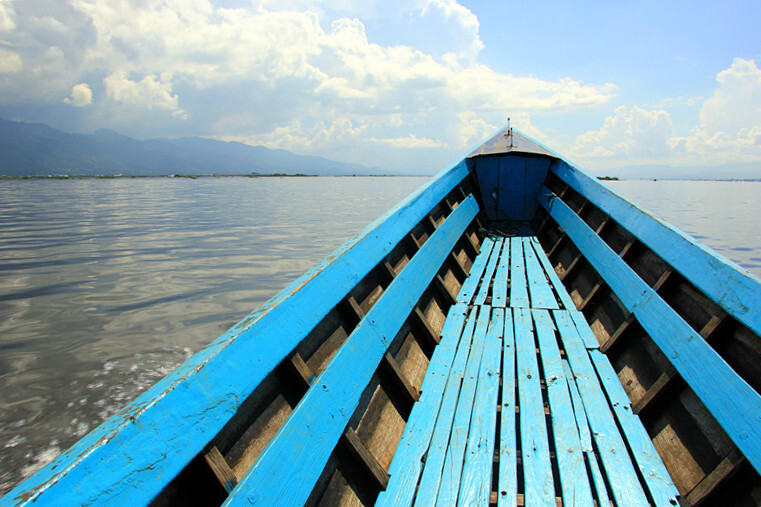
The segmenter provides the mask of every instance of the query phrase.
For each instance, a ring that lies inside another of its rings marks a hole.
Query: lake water
[[[0,180],[0,496],[46,463],[262,303],[420,185],[427,178],[203,178],[195,180],[162,178],[158,179],[67,180]],[[622,181],[610,185],[757,274],[761,274],[761,232],[757,216],[761,199],[761,183],[720,182]]]
[[[627,180],[606,182],[611,188],[685,232],[757,276],[761,278],[761,181],[711,181]]]

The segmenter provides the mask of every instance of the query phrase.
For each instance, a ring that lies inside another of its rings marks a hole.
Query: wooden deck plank
[[[531,237],[522,237],[526,274],[531,301],[531,308],[537,308],[558,309],[559,307],[551,286],[537,258],[534,250],[531,245]],[[565,290],[561,286],[560,290]]]
[[[448,506],[456,504],[464,461],[464,457],[470,426],[478,377],[491,313],[490,308],[483,306],[480,309],[466,368],[463,378],[454,418],[442,474],[442,478],[438,493],[435,499],[436,505]],[[434,498],[424,498],[420,494],[416,499],[416,504],[423,505],[432,505]]]
[[[563,366],[572,403],[581,445],[587,465],[591,472],[598,506],[607,506],[611,505],[606,484],[597,459],[597,456],[592,445],[592,440],[586,413],[575,381],[569,365],[566,360],[562,360]]]
[[[482,283],[475,299],[474,304],[479,305],[485,304],[487,296],[489,295],[490,289],[490,283],[492,279],[503,248],[504,238],[495,238],[489,261],[482,277]]]
[[[499,507],[514,507],[517,502],[517,444],[516,421],[516,397],[515,340],[512,310],[506,309],[504,319],[502,378],[502,402],[500,414],[500,435],[498,480],[497,484],[499,493],[497,502]]]
[[[614,370],[606,356],[597,350],[590,350],[589,355],[600,379],[610,403],[646,484],[656,505],[676,505],[679,494],[652,441],[638,417],[632,413],[630,401]]]
[[[524,475],[525,496],[538,504],[555,504],[555,494],[547,431],[535,342],[531,313],[528,309],[516,308],[513,315],[516,344],[518,391],[519,395],[522,460]]]
[[[761,396],[727,364],[725,360],[650,287],[598,236],[563,202],[552,198],[554,194],[545,187],[540,196],[540,200],[610,287],[628,310],[634,314],[642,327],[669,359],[673,365],[757,471],[761,469]]]
[[[619,432],[609,405],[583,342],[568,311],[558,310],[552,312],[557,328],[560,333],[566,355],[583,402],[586,414],[610,484],[615,501],[620,505],[648,505],[648,501],[643,491],[624,442]]]
[[[369,382],[392,340],[408,317],[430,281],[434,279],[441,264],[477,213],[478,207],[474,201],[465,200],[440,226],[396,277],[339,350],[327,368],[323,371],[269,444],[226,501],[228,505],[251,503],[274,504],[279,503],[302,504],[306,501],[356,407],[363,391]],[[348,371],[352,372],[351,382],[347,382]]]
[[[493,285],[491,307],[507,307],[508,295],[508,284],[510,261],[510,238],[503,238],[503,249],[494,278]]]
[[[549,259],[543,250],[537,238],[532,236],[531,239],[531,243],[537,258],[542,266],[550,282],[555,288],[563,307],[569,309],[575,309],[576,307],[567,291],[565,289],[557,274],[551,264]]]
[[[511,278],[510,289],[510,307],[517,308],[529,308],[530,303],[528,294],[523,247],[523,243],[521,237],[512,237],[510,240],[510,274]]]
[[[482,241],[481,250],[479,254],[475,259],[470,271],[469,276],[462,285],[457,296],[457,302],[470,304],[476,292],[485,268],[486,268],[491,251],[495,243],[493,238],[487,237]]]
[[[457,503],[461,505],[487,505],[490,499],[495,441],[498,396],[499,392],[502,337],[504,330],[504,308],[493,309],[487,332],[470,427],[461,483]]]
[[[433,433],[426,451],[423,468],[416,494],[416,503],[423,504],[419,499],[424,498],[431,504],[435,502],[441,482],[441,476],[444,465],[461,385],[465,370],[471,350],[471,346],[476,323],[478,316],[478,307],[475,307],[469,317],[451,370],[446,380],[446,384],[435,424],[428,423],[433,427]]]
[[[442,400],[448,380],[458,368],[459,361],[456,355],[461,349],[467,351],[469,342],[472,336],[473,327],[466,327],[466,318],[469,307],[465,304],[457,304],[450,309],[441,334],[441,341],[434,351],[430,364],[422,385],[420,399],[414,406],[406,425],[401,439],[389,469],[390,480],[386,490],[380,493],[375,505],[384,506],[407,506],[412,505],[415,493],[434,429],[434,420],[437,424]]]
[[[567,382],[555,333],[555,327],[548,311],[541,309],[534,309],[532,313],[535,321],[551,417],[563,501],[565,505],[592,505],[592,493],[582,450]]]

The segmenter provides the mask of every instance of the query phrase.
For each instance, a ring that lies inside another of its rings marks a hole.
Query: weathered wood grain
[[[609,215],[618,223],[629,231],[710,298],[757,334],[761,336],[761,312],[756,311],[761,305],[761,285],[755,277],[689,236],[628,201],[597,181],[567,163],[561,161],[552,168],[557,176]]]
[[[502,392],[502,401],[500,413],[500,435],[498,480],[497,485],[499,493],[497,501],[499,507],[515,506],[517,501],[518,482],[517,473],[517,444],[516,421],[516,376],[515,339],[512,309],[506,309],[505,314],[503,337]]]
[[[545,310],[533,309],[532,314],[535,322],[548,398],[561,486],[561,491],[564,505],[592,505],[592,493],[583,455],[572,404],[555,332],[555,328],[550,314]]]
[[[527,285],[524,255],[522,238],[518,237],[510,237],[510,274],[511,278],[510,287],[510,307],[515,308],[528,308],[530,303]]]
[[[502,343],[502,335],[504,331],[504,309],[498,308],[493,310],[488,326],[481,366],[478,376],[478,384],[473,409],[459,494],[457,501],[459,505],[487,505],[490,499],[495,439],[498,396],[499,392]]]
[[[528,309],[516,308],[513,314],[516,345],[518,393],[519,394],[522,461],[523,466],[525,495],[530,502],[537,505],[554,504],[555,495],[547,429],[540,381],[541,379],[537,360],[535,336],[531,313]]]
[[[365,387],[374,373],[388,346],[428,285],[427,281],[433,280],[441,264],[479,210],[474,199],[468,198],[449,216],[391,283],[388,288],[355,329],[326,369],[317,379],[286,422],[227,500],[226,505],[236,505],[248,502],[274,505],[279,503],[300,504],[306,500],[354,410]]]
[[[379,494],[376,505],[381,506],[408,506],[412,504],[420,476],[429,451],[429,446],[435,425],[439,425],[439,413],[447,381],[464,368],[475,323],[475,317],[469,327],[465,327],[468,305],[458,304],[451,307],[441,333],[441,342],[434,352],[421,389],[421,396],[418,402],[413,408],[389,469],[390,480],[386,490]]]
[[[545,188],[539,200],[574,242],[627,308],[659,347],[740,449],[757,471],[761,469],[761,396],[744,380],[666,303],[614,252],[563,202],[552,198],[553,193]]]
[[[611,488],[611,492],[618,505],[649,505],[647,498],[641,486],[636,472],[630,459],[627,448],[618,429],[610,407],[599,381],[586,349],[571,317],[567,311],[560,310],[552,312],[576,384],[578,388],[591,429]]]

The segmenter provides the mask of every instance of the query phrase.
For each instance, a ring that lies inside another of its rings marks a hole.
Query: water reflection
[[[0,181],[0,443],[0,495],[50,460],[235,323],[425,181],[421,178],[207,178],[203,179],[35,180]]]

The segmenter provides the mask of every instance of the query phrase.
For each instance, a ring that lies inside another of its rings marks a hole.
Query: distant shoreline
[[[195,175],[181,174],[159,175],[0,175],[0,180],[27,180],[31,179],[48,180],[69,180],[92,179],[145,179],[168,178],[172,179],[176,178],[181,179],[218,178],[297,178],[306,177],[310,178],[317,177],[338,177],[342,178],[351,177],[382,177],[386,178],[399,177],[431,177],[431,175],[400,175],[379,174],[331,175],[296,174],[272,173],[274,174],[209,174]]]

